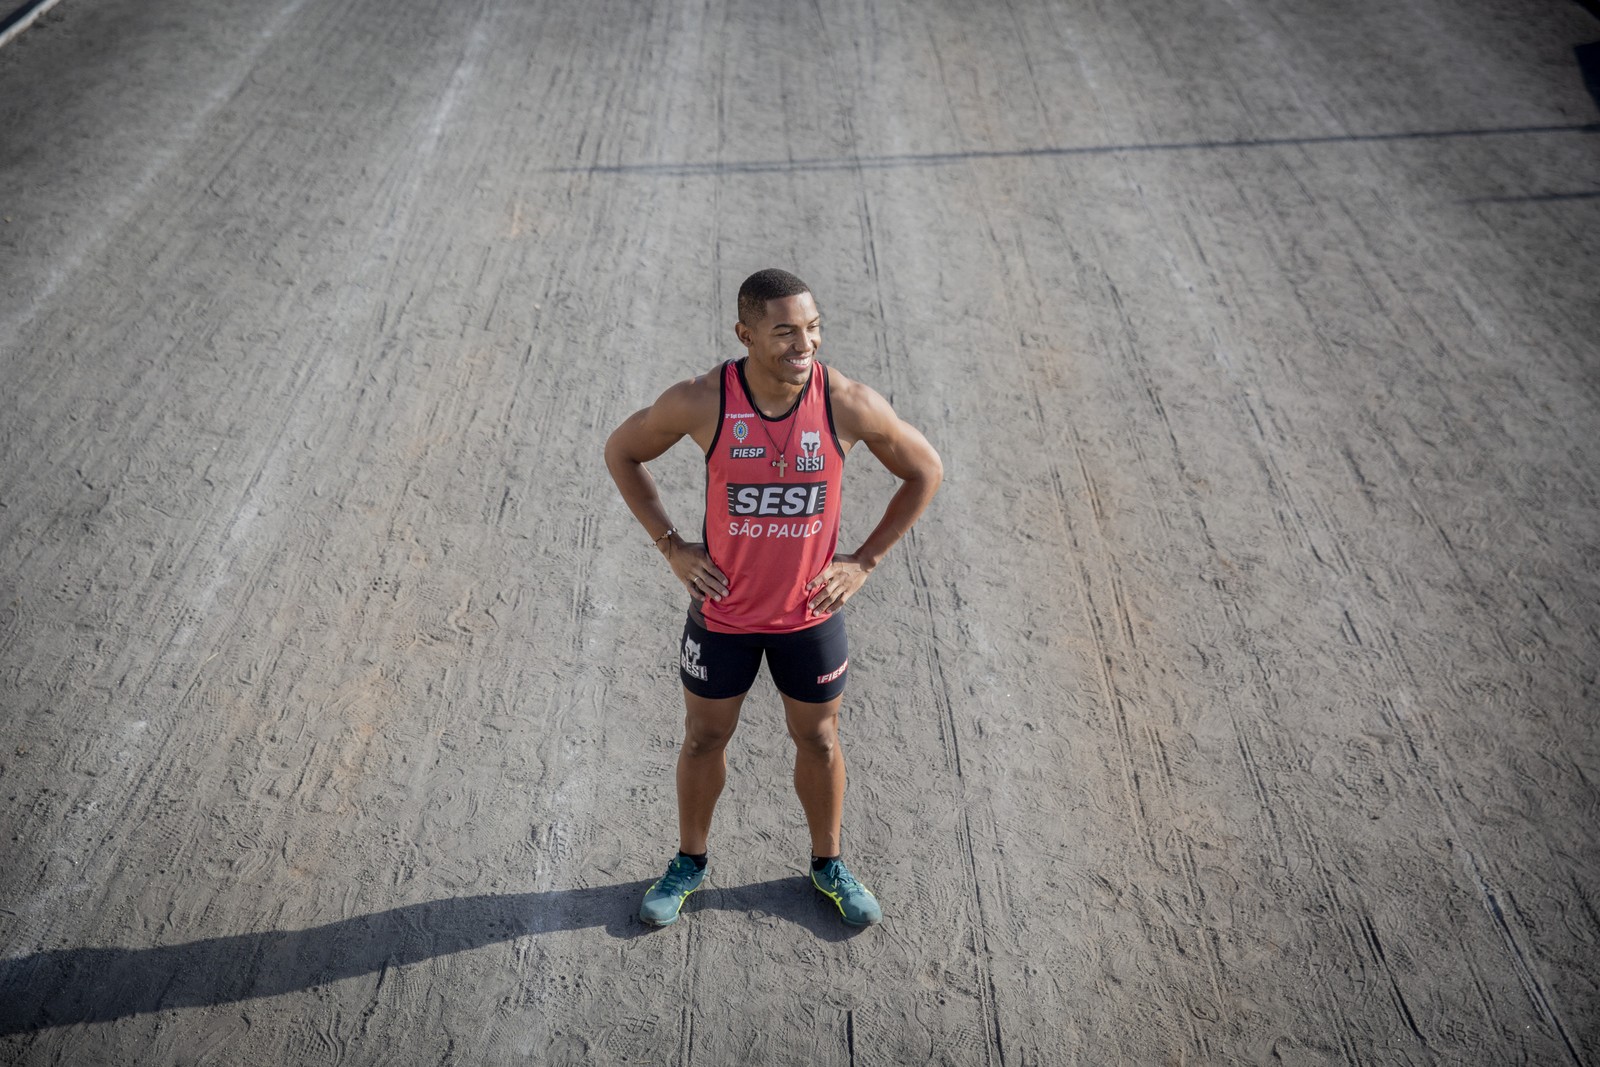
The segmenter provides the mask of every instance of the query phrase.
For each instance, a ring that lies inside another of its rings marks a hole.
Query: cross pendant
[[[779,458],[771,463],[772,466],[778,468],[780,478],[786,477],[786,470],[788,465],[785,458],[780,454]]]

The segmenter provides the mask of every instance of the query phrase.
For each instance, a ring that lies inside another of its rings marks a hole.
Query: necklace
[[[787,416],[791,421],[783,448],[779,449],[773,436],[766,426],[767,418],[760,412],[760,408],[750,390],[741,365],[739,369],[741,384],[756,413],[756,421],[761,425],[762,431],[779,457],[769,464],[778,470],[780,478],[786,477],[787,466],[786,453],[793,439],[794,429],[798,422],[798,409],[810,384],[810,376],[796,399]]]
[[[757,410],[757,422],[762,426],[763,434],[767,437],[773,448],[778,454],[778,458],[772,461],[770,465],[778,470],[780,478],[785,478],[788,465],[785,457],[788,447],[792,442],[794,429],[798,422],[797,417],[799,403],[798,399],[794,409],[790,414],[790,426],[783,448],[779,449],[774,438],[765,425],[766,419],[760,414],[758,405],[752,404]]]

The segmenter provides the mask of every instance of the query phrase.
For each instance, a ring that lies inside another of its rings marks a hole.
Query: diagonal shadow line
[[[1471,198],[1461,201],[1469,204],[1492,203],[1531,203],[1594,199],[1600,198],[1600,191],[1494,196]]]
[[[1600,123],[1410,131],[1382,133],[1155,143],[1138,143],[890,155],[719,162],[604,164],[548,168],[543,173],[684,177],[810,171],[870,170],[940,166],[994,160],[1062,158],[1130,153],[1159,153],[1189,151],[1242,150],[1280,147],[1435,140],[1540,134],[1600,133]]]
[[[82,948],[55,950],[0,962],[0,1036],[80,1023],[101,1022],[154,1011],[224,1004],[283,994],[532,935],[602,926],[612,937],[631,938],[654,932],[635,917],[648,880],[590,888],[446,898],[347,919],[304,930],[268,931],[142,949]],[[837,941],[855,935],[807,881],[797,876],[729,888],[709,886],[690,898],[684,913],[723,910],[767,915],[795,923],[823,939]]]
[[[27,0],[8,15],[0,19],[0,48],[24,31],[56,4],[59,0]]]

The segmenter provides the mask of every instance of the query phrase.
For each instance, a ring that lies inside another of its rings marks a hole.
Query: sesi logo
[[[729,514],[738,516],[777,517],[813,516],[822,513],[826,504],[827,482],[798,484],[767,484],[763,485],[729,484],[727,488]]]
[[[684,642],[684,647],[680,657],[680,665],[682,670],[690,676],[703,681],[708,680],[708,667],[701,663],[701,645],[690,638],[685,633]]]
[[[821,441],[819,431],[802,431],[800,441],[803,453],[795,458],[795,470],[800,473],[818,473],[823,471],[825,458],[821,452]]]

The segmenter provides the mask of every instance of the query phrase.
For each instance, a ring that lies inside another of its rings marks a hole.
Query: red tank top
[[[767,419],[750,399],[743,377],[742,360],[723,364],[719,423],[706,458],[707,481],[704,538],[712,560],[728,579],[729,592],[721,601],[704,600],[699,613],[707,629],[718,632],[784,633],[805,629],[828,618],[810,611],[805,585],[831,562],[838,543],[844,454],[834,431],[826,368],[818,361],[794,408],[778,419]]]

